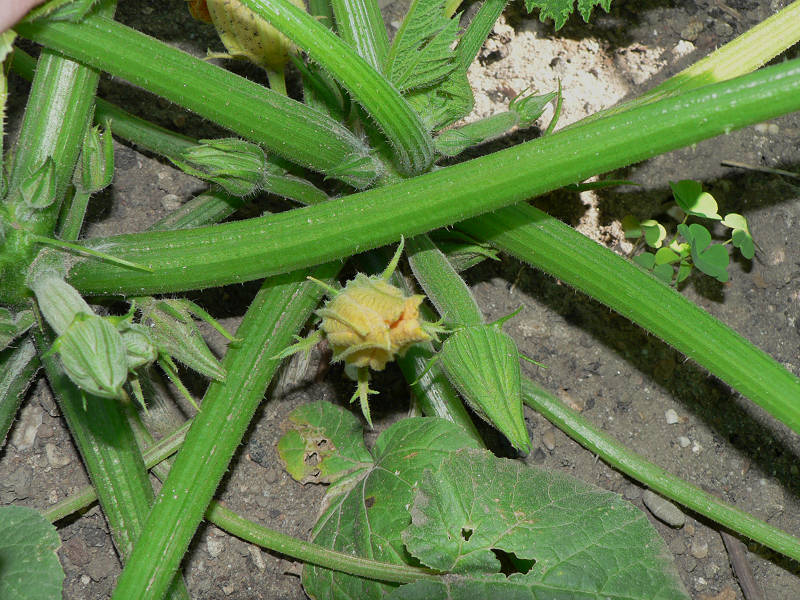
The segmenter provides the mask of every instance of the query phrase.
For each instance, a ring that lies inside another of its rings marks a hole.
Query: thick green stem
[[[428,570],[404,565],[387,564],[348,554],[336,552],[315,544],[305,542],[273,530],[268,529],[244,518],[213,500],[207,512],[207,518],[221,528],[245,540],[299,560],[366,578],[388,582],[405,583],[421,580],[439,581],[440,576]]]
[[[659,493],[716,522],[795,560],[800,562],[800,540],[793,536],[762,521],[722,501],[677,477],[629,450],[623,445],[593,426],[589,421],[565,406],[557,399],[524,377],[523,382],[524,401],[572,438],[615,468]]]
[[[339,36],[346,42],[377,71],[381,73],[389,47],[389,40],[380,10],[376,0],[332,0],[331,4],[336,18],[336,30]]]
[[[9,219],[18,222],[19,228],[5,228],[4,251],[0,259],[0,302],[7,304],[21,304],[29,295],[24,280],[27,269],[38,247],[32,237],[27,235],[23,229],[39,235],[52,237],[60,210],[78,158],[86,130],[91,122],[94,95],[99,78],[97,71],[45,49],[39,59],[8,179],[8,193],[5,203]],[[51,205],[31,211],[20,193],[20,186],[49,160],[53,161],[53,193]],[[113,13],[114,3],[107,3],[104,12]]]
[[[30,337],[26,335],[16,347],[10,347],[0,352],[0,448],[3,447],[7,434],[21,404],[25,393],[38,369],[40,364],[34,345]]]
[[[200,410],[195,418],[183,446],[146,522],[141,543],[137,545],[120,577],[113,597],[121,599],[135,598],[143,600],[160,598],[178,566],[247,427],[280,361],[272,358],[291,344],[291,337],[305,322],[322,295],[319,287],[306,280],[307,271],[293,273],[267,280],[251,305],[237,333],[240,342],[228,349],[223,364],[227,372],[225,383],[211,382]],[[338,272],[339,264],[327,264],[312,273],[319,279],[329,279]]]
[[[346,43],[304,11],[296,7],[287,0],[241,0],[243,4],[264,18],[288,37],[338,80],[374,119],[378,127],[392,144],[400,170],[410,175],[427,171],[433,160],[433,143],[420,118],[390,83]]]
[[[269,149],[297,163],[323,172],[338,166],[350,156],[367,156],[368,150],[360,140],[339,123],[289,98],[173,48],[113,21],[98,17],[90,17],[79,23],[51,22],[18,26],[20,34],[92,66],[106,71],[162,96],[249,139],[263,144]],[[357,178],[342,176],[344,180],[357,186],[364,184],[360,174]]]
[[[534,207],[521,204],[460,225],[469,235],[488,241],[503,251],[535,266],[600,301],[662,339],[752,400],[795,431],[800,433],[800,380],[765,353],[668,286],[634,264],[612,252]]]
[[[398,240],[401,234],[411,236],[506,206],[606,171],[697,141],[800,108],[800,61],[796,59],[729,82],[709,86],[616,115],[398,183],[293,211],[212,227],[181,231],[124,235],[87,241],[89,245],[153,268],[153,273],[125,269],[92,259],[75,265],[70,274],[71,283],[87,294],[170,292],[244,281],[344,257]]]

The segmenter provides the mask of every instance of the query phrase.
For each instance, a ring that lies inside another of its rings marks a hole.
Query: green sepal
[[[475,412],[504,435],[515,448],[527,454],[530,450],[531,445],[524,418],[520,382],[519,352],[513,339],[496,326],[482,325],[459,329],[445,341],[439,354],[440,359],[448,378]]]
[[[122,387],[127,379],[128,367],[125,345],[121,335],[109,321],[94,314],[78,313],[73,322],[56,340],[52,349],[59,353],[65,372],[73,383],[86,392],[100,397],[122,399],[126,396]]]
[[[8,347],[10,343],[28,330],[34,323],[34,315],[32,310],[24,310],[15,314],[6,308],[0,307],[0,351]]]
[[[126,359],[130,370],[136,369],[143,366],[152,364],[158,358],[158,351],[149,334],[148,330],[145,326],[135,323],[124,323],[126,324],[119,328],[126,350]]]
[[[137,307],[141,314],[141,323],[146,326],[152,341],[157,348],[160,355],[170,356],[206,377],[219,381],[224,380],[226,373],[223,367],[213,355],[203,339],[192,317],[192,309],[189,302],[182,299],[156,299],[147,297],[137,299]]]
[[[79,22],[90,13],[99,0],[51,0],[42,6],[31,11],[24,20],[27,22],[31,22],[45,18],[52,21],[56,21]]]
[[[529,126],[541,116],[549,103],[558,96],[558,92],[552,92],[541,95],[525,95],[523,91],[509,102],[509,110],[515,112],[519,117],[519,123],[521,127],[525,127]]]
[[[236,138],[224,138],[213,140],[200,140],[199,144],[191,146],[182,151],[180,158],[171,156],[171,159],[180,169],[193,176],[216,183],[233,196],[241,197],[257,192],[261,187],[267,166],[267,161],[264,151],[256,144]]]
[[[55,164],[52,157],[48,157],[35,171],[22,181],[17,192],[21,201],[28,209],[35,210],[42,210],[52,205],[56,198],[56,177]]]
[[[113,140],[109,126],[101,136],[99,125],[88,129],[85,137],[81,155],[80,186],[84,191],[91,194],[100,191],[110,185],[114,174],[114,159]]]

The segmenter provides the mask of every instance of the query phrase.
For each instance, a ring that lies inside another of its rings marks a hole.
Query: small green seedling
[[[717,202],[710,193],[703,191],[700,183],[692,180],[683,180],[669,183],[678,209],[684,216],[677,226],[675,236],[665,245],[668,230],[660,223],[651,219],[640,221],[630,214],[623,218],[622,225],[626,239],[637,239],[637,248],[642,242],[656,252],[645,251],[632,259],[665,283],[676,285],[684,281],[690,274],[694,267],[721,282],[728,281],[729,254],[725,246],[730,243],[747,259],[753,259],[755,246],[745,217],[736,213],[729,213],[723,218],[718,212]],[[689,216],[720,222],[732,231],[731,238],[720,244],[712,244],[711,232],[703,225],[696,223],[686,224]],[[678,242],[679,235],[686,241]]]

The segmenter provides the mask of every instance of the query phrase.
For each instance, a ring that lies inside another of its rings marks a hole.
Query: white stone
[[[666,423],[671,425],[679,423],[679,418],[677,412],[673,409],[668,409],[665,413]]]

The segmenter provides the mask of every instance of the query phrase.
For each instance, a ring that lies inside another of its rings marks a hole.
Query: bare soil
[[[498,263],[486,262],[466,274],[488,318],[500,317],[522,306],[522,313],[505,326],[525,354],[549,366],[546,370],[524,365],[526,373],[576,407],[600,428],[666,469],[789,532],[800,534],[800,439],[741,396],[672,349],[599,304],[539,272],[506,258]],[[629,212],[643,218],[659,215],[670,198],[669,180],[700,179],[726,212],[744,213],[760,249],[753,261],[735,260],[727,285],[695,276],[681,292],[799,374],[800,237],[792,233],[800,221],[800,182],[767,174],[721,166],[723,160],[798,171],[800,160],[800,115],[793,115],[686,148],[606,176],[634,180],[640,185],[580,194],[559,192],[536,200],[536,204],[620,253],[631,250],[620,238],[619,220]],[[610,14],[598,11],[588,26],[575,17],[558,33],[511,4],[469,73],[476,90],[475,119],[504,109],[510,99],[527,88],[550,92],[562,81],[565,98],[562,125],[650,88],[773,13],[788,2],[758,0],[656,1],[615,3]],[[230,507],[281,532],[305,538],[314,522],[324,489],[297,484],[282,470],[275,449],[287,413],[300,404],[320,398],[346,404],[351,391],[340,369],[333,367],[323,381],[315,381],[317,355],[310,365],[297,364],[264,402],[217,495]],[[0,459],[0,501],[43,508],[65,498],[89,481],[45,381],[41,380],[31,390]],[[193,599],[305,599],[299,580],[299,565],[238,540],[211,526],[201,526],[183,568]],[[117,172],[113,186],[93,200],[87,236],[143,229],[206,187],[154,157],[118,143],[116,148]],[[652,519],[673,553],[686,587],[697,600],[731,600],[743,598],[718,530],[702,518],[688,512],[686,525],[678,530]],[[64,598],[93,600],[108,597],[121,567],[104,519],[96,507],[61,524],[61,560],[67,572]],[[610,468],[529,409],[526,414],[535,449],[525,461],[540,467],[562,471],[619,493],[642,510],[642,487]],[[182,0],[120,2],[118,19],[196,55],[222,49],[211,28],[191,20]],[[197,118],[120,82],[104,80],[100,94],[142,116],[194,137],[225,135]],[[751,543],[748,561],[768,600],[800,599],[799,565]],[[255,289],[250,285],[194,293],[192,297],[234,329]],[[377,377],[376,430],[403,416],[408,409],[408,389],[392,369]],[[18,123],[27,85],[12,81],[11,130]],[[512,134],[479,152],[486,152],[536,136],[536,127]],[[388,27],[397,27],[404,8],[399,2],[385,7]],[[258,69],[236,63],[235,71],[257,80],[264,80]],[[666,411],[675,410],[679,422],[668,425]],[[222,341],[210,336],[216,349],[224,351]]]

